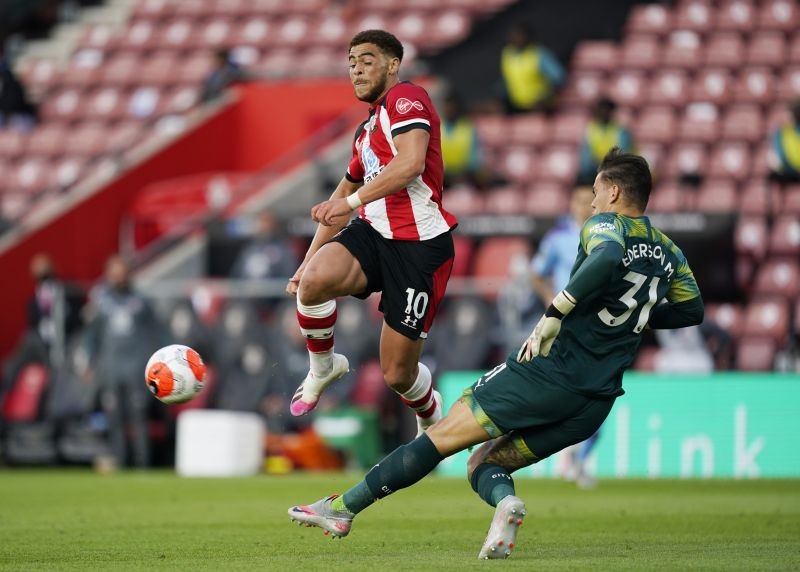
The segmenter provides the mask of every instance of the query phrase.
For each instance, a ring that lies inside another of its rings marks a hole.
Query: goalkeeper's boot
[[[442,410],[442,399],[441,394],[435,390],[433,392],[433,396],[435,403],[435,408],[432,414],[427,417],[422,417],[417,412],[416,417],[418,430],[416,436],[418,437],[430,427],[437,422],[442,419],[443,415]]]
[[[479,559],[501,559],[510,556],[515,546],[517,531],[522,524],[526,513],[524,502],[518,497],[510,495],[499,502],[482,548],[479,554]]]
[[[310,371],[304,380],[297,389],[291,401],[290,411],[293,416],[301,416],[306,414],[313,410],[316,406],[322,393],[326,387],[346,374],[349,370],[349,363],[347,359],[344,355],[334,353],[332,357],[332,370],[325,376],[321,377],[317,377]]]
[[[323,529],[326,535],[331,534],[334,538],[347,536],[350,531],[354,515],[347,511],[338,511],[331,508],[331,502],[339,495],[333,495],[322,499],[310,505],[303,505],[291,507],[288,511],[291,520],[299,525],[305,524],[306,527],[316,526]]]

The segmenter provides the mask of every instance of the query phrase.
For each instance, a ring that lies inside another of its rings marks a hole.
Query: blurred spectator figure
[[[782,183],[800,183],[800,96],[791,104],[792,119],[773,133],[772,138],[772,152],[770,156],[771,170],[770,179]]]
[[[35,283],[33,295],[27,305],[28,328],[6,367],[5,378],[11,384],[24,366],[30,363],[41,363],[49,367],[58,368],[64,360],[65,347],[69,336],[79,326],[78,296],[56,277],[52,260],[47,254],[39,253],[32,258],[30,266],[31,275]]]
[[[214,53],[215,67],[209,75],[204,81],[201,92],[200,101],[204,103],[214,100],[220,97],[230,85],[246,80],[247,74],[237,62],[232,58],[230,50],[226,49],[220,49]]]
[[[148,432],[148,408],[152,399],[144,382],[144,367],[152,352],[167,342],[150,306],[142,297],[133,291],[130,282],[130,268],[126,260],[115,254],[106,263],[104,281],[92,291],[87,309],[88,322],[83,343],[83,356],[77,360],[79,372],[85,379],[94,379],[101,393],[101,404],[107,419],[111,449],[117,466],[127,466],[129,449],[134,465],[141,468],[149,466],[151,453]]]
[[[560,218],[552,229],[545,234],[531,263],[531,286],[545,307],[550,304],[556,293],[564,288],[568,282],[578,251],[581,229],[584,223],[592,214],[592,201],[594,197],[591,186],[576,186],[572,192],[569,208],[570,213]]]
[[[292,244],[283,230],[282,226],[272,213],[265,210],[258,215],[255,221],[254,237],[250,243],[243,248],[233,265],[231,272],[232,277],[251,280],[270,279],[287,279],[292,276],[299,263]]]
[[[37,119],[37,109],[30,101],[24,87],[14,73],[9,60],[4,53],[2,43],[0,43],[0,128],[13,128],[26,131],[33,127]]]
[[[552,105],[555,93],[565,80],[565,70],[551,51],[533,41],[528,27],[520,22],[510,28],[506,45],[501,52],[501,69],[503,88],[503,99],[507,113],[521,113],[545,109]]]
[[[489,182],[490,176],[484,165],[481,144],[475,124],[469,116],[465,114],[462,103],[456,93],[449,93],[444,100],[443,111],[441,119],[441,141],[444,164],[444,183],[447,187],[462,183],[466,183],[479,188],[485,187]]]
[[[200,354],[206,364],[215,364],[214,344],[207,326],[198,317],[191,303],[187,300],[177,303],[170,312],[168,320],[168,327],[171,343],[183,344],[192,348]]]
[[[635,152],[633,138],[630,130],[618,123],[614,117],[616,106],[615,102],[607,97],[602,97],[593,105],[592,117],[588,124],[579,152],[579,171],[577,181],[578,185],[593,185],[599,164],[608,152],[615,146],[626,152]]]

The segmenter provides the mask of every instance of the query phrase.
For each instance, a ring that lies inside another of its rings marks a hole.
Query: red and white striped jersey
[[[384,198],[360,206],[359,215],[384,237],[389,239],[418,241],[431,239],[456,226],[457,219],[442,207],[443,170],[440,136],[440,119],[426,91],[421,87],[409,82],[400,82],[389,90],[384,98],[370,109],[369,119],[360,125],[353,142],[353,155],[345,177],[350,181],[368,183],[398,154],[392,138],[417,127],[430,133],[424,171],[405,188]]]

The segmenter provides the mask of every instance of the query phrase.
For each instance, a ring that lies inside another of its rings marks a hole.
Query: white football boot
[[[522,524],[526,513],[524,502],[518,497],[510,495],[502,499],[498,504],[482,548],[479,554],[478,559],[503,559],[510,556],[515,546],[517,531]]]
[[[303,505],[291,507],[288,511],[291,520],[299,525],[305,524],[306,527],[316,526],[323,529],[326,535],[331,535],[335,538],[347,536],[350,531],[354,515],[350,512],[333,510],[330,503],[339,495],[332,495],[316,502],[310,505]]]
[[[293,396],[290,407],[290,411],[293,416],[300,416],[305,415],[315,408],[323,391],[329,385],[344,376],[349,370],[349,361],[344,355],[333,353],[333,365],[331,371],[325,377],[317,377],[310,371]]]

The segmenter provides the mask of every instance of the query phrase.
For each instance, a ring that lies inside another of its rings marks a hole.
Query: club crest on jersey
[[[395,107],[398,113],[402,114],[406,114],[412,110],[412,109],[416,109],[418,111],[423,111],[424,108],[421,102],[415,100],[413,102],[406,98],[399,98],[396,102]]]

